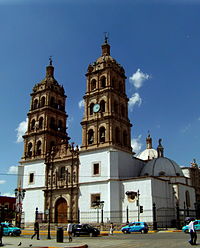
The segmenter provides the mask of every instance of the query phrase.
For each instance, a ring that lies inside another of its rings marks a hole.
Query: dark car
[[[1,224],[3,227],[3,235],[6,236],[20,236],[21,232],[20,228],[16,227],[15,227],[11,224],[7,222],[2,222]]]
[[[92,237],[94,236],[98,236],[100,233],[100,231],[96,228],[88,224],[74,224],[72,230],[73,235],[76,236],[84,235],[88,235]]]
[[[135,232],[148,233],[148,225],[144,222],[132,222],[127,225],[121,228],[121,231],[126,234],[128,233]]]

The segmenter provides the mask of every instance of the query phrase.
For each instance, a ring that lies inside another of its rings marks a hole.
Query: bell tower
[[[46,77],[39,83],[34,86],[31,95],[31,100],[30,109],[27,115],[28,117],[28,127],[27,131],[23,137],[24,139],[24,154],[21,161],[28,161],[33,160],[44,159],[48,151],[50,151],[53,146],[61,142],[61,140],[68,140],[69,139],[66,132],[66,122],[67,116],[65,110],[65,102],[66,98],[63,86],[62,86],[55,80],[54,75],[54,68],[52,64],[52,60],[50,57],[50,62],[46,69]]]
[[[106,36],[104,43],[102,46],[102,54],[94,63],[89,65],[86,75],[87,81],[87,89],[84,98],[85,110],[83,119],[81,123],[82,127],[82,144],[81,151],[97,149],[98,148],[112,147],[127,152],[132,153],[131,142],[131,126],[132,126],[128,117],[128,99],[125,90],[125,82],[126,78],[124,69],[110,54],[110,46],[108,43],[108,39]]]

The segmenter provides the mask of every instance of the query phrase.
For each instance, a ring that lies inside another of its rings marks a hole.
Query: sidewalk
[[[3,247],[17,248],[21,247],[20,248],[58,248],[62,247],[71,248],[86,248],[88,247],[87,244],[81,243],[82,242],[77,242],[77,240],[73,241],[70,243],[69,244],[68,239],[65,238],[63,243],[58,243],[55,238],[49,239],[51,240],[45,239],[39,240],[21,237],[8,237],[4,236],[3,239]]]

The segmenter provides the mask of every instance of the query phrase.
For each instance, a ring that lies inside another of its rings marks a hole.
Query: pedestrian
[[[111,222],[110,225],[110,235],[113,235],[114,227],[113,222]]]
[[[190,222],[188,226],[189,231],[188,229],[190,236],[190,240],[188,242],[192,245],[196,245],[197,235],[194,225],[194,218],[191,218]]]
[[[3,226],[0,222],[0,246],[3,246],[3,240],[2,242],[3,232]]]
[[[68,235],[69,241],[70,242],[72,242],[72,228],[73,226],[71,222],[69,221],[67,228]]]
[[[39,240],[39,223],[37,220],[34,224],[34,233],[31,238],[32,240],[34,236],[37,235],[37,240]]]

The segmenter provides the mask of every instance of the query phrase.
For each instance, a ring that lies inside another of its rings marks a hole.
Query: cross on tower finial
[[[108,32],[104,32],[105,45],[106,43],[107,45],[109,38],[109,33]]]
[[[49,59],[49,65],[52,65],[52,56],[50,56]]]

